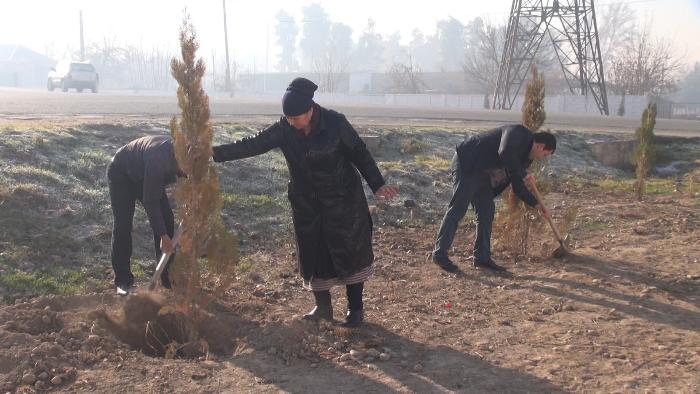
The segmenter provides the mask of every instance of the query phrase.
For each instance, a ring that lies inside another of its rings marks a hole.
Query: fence
[[[675,118],[687,119],[700,120],[700,104],[682,103],[672,103],[672,117]]]

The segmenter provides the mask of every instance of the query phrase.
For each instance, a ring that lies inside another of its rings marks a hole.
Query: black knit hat
[[[284,115],[289,116],[298,116],[308,111],[312,107],[314,93],[318,87],[318,86],[308,79],[299,77],[294,79],[288,86],[282,99],[283,111]]]

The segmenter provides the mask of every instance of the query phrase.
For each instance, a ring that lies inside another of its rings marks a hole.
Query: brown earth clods
[[[111,327],[125,309],[156,312],[167,295],[133,295],[122,299],[112,295],[111,287],[95,294],[40,297],[0,308],[0,374],[3,392],[65,391],[76,392],[221,392],[315,392],[326,391],[349,392],[471,392],[656,391],[697,392],[700,388],[700,283],[698,273],[700,222],[698,198],[658,198],[642,203],[633,202],[631,195],[582,189],[570,191],[568,197],[583,201],[579,221],[584,224],[571,230],[576,249],[562,260],[536,258],[515,263],[501,259],[512,274],[499,276],[473,269],[468,259],[472,228],[459,230],[454,256],[462,270],[455,274],[444,273],[426,259],[436,227],[396,227],[379,225],[375,234],[376,273],[366,287],[366,325],[352,331],[333,325],[301,322],[300,315],[312,307],[311,295],[302,289],[294,271],[293,245],[263,248],[249,258],[254,268],[238,277],[232,290],[208,311],[216,329],[204,335],[210,351],[198,358],[170,359],[149,356],[132,348],[148,348],[134,342],[134,335],[143,332],[143,317],[122,315],[121,327],[136,325],[127,334]],[[343,290],[333,291],[337,320],[345,309]],[[545,233],[536,236],[554,249],[552,237]],[[128,304],[136,302],[150,304],[130,309]]]
[[[119,298],[106,280],[86,286],[86,294],[26,297],[0,307],[0,393],[73,392],[477,392],[700,392],[700,199],[683,192],[649,196],[637,203],[632,193],[603,187],[593,182],[561,181],[545,198],[558,223],[563,221],[564,207],[575,206],[579,213],[569,232],[572,253],[556,260],[549,257],[558,245],[549,229],[533,231],[530,248],[543,257],[514,258],[500,245],[510,236],[494,229],[494,259],[509,269],[509,276],[473,269],[470,258],[474,227],[466,218],[455,240],[452,258],[461,267],[458,273],[445,273],[428,260],[442,208],[449,198],[448,154],[458,136],[433,132],[425,138],[441,138],[439,156],[430,151],[422,159],[441,156],[433,173],[422,165],[384,169],[403,190],[398,202],[375,209],[375,274],[365,286],[365,324],[357,329],[344,329],[337,324],[304,322],[299,318],[313,307],[312,295],[303,289],[295,268],[295,252],[288,219],[262,217],[256,222],[238,219],[231,226],[242,226],[241,243],[246,269],[241,269],[229,291],[208,309],[194,326],[168,305],[170,292],[147,293],[147,280],[140,280],[135,294]],[[272,186],[255,184],[257,162],[243,162],[225,168],[229,175],[259,195],[284,189],[285,178],[265,166]],[[110,152],[133,136],[122,130],[108,129],[94,139],[109,142],[103,150]],[[346,306],[344,288],[333,289],[335,320],[342,320]],[[150,235],[144,225],[138,232],[139,254],[150,253]],[[90,244],[109,244],[102,228]],[[97,206],[100,221],[106,208]],[[229,183],[229,193],[241,185]],[[390,159],[401,164],[400,153]],[[263,198],[258,209],[267,209]]]

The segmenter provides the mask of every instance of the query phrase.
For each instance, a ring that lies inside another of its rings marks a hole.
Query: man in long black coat
[[[358,326],[363,320],[362,294],[364,281],[372,274],[373,253],[372,248],[372,222],[358,170],[378,198],[393,198],[397,192],[396,187],[386,184],[374,160],[355,130],[343,115],[320,106],[312,101],[317,86],[306,78],[297,78],[290,83],[283,98],[283,116],[275,123],[255,135],[230,144],[213,147],[213,157],[216,163],[259,155],[278,147],[286,159],[290,176],[288,191],[296,237],[299,271],[305,283],[314,292],[316,307],[304,318],[309,320],[332,319],[330,288],[335,284],[345,285],[348,299],[348,311],[344,325],[350,327]]]
[[[132,252],[132,225],[136,200],[140,201],[146,212],[153,232],[156,260],[160,259],[161,253],[169,253],[173,251],[172,238],[174,230],[174,216],[165,189],[167,185],[175,182],[177,177],[183,175],[178,168],[174,153],[173,143],[170,136],[145,136],[132,141],[119,149],[107,169],[107,173],[113,218],[112,244],[111,258],[115,276],[114,282],[119,295],[126,295],[135,282],[130,267],[130,260]],[[168,267],[167,264],[161,276],[163,286],[169,288]],[[171,257],[168,265],[173,261]]]
[[[536,199],[526,185],[535,185],[535,178],[526,172],[532,161],[542,159],[554,153],[556,146],[556,139],[552,134],[545,132],[533,133],[523,125],[507,125],[489,131],[471,136],[458,145],[452,161],[453,195],[441,225],[432,255],[434,263],[447,271],[455,271],[458,267],[448,258],[448,252],[452,244],[459,222],[464,216],[470,204],[474,207],[476,214],[476,237],[474,245],[474,267],[501,271],[505,270],[492,260],[490,244],[491,232],[495,211],[494,199],[510,184],[516,196],[529,205],[538,208],[543,215],[549,215],[545,207],[539,205]]]

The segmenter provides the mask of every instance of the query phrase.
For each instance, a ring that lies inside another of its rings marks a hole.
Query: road
[[[77,119],[84,118],[168,118],[179,113],[175,93],[136,93],[117,91],[106,91],[95,94],[85,93],[6,88],[0,88],[0,118],[39,118],[44,119],[72,117]],[[356,105],[323,102],[322,104],[344,113],[356,124],[424,124],[439,125],[443,123],[468,126],[481,125],[485,127],[505,123],[520,122],[520,113],[514,111],[468,110],[449,108],[444,109],[396,106]],[[598,132],[633,133],[640,123],[639,119],[580,114],[548,113],[544,128]],[[280,100],[233,98],[213,95],[210,99],[210,110],[214,122],[250,117],[264,117],[272,120],[281,114]],[[657,119],[655,134],[660,135],[690,137],[700,137],[700,121],[671,119]]]

